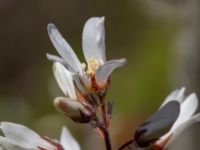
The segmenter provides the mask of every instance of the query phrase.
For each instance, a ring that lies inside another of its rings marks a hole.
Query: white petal
[[[181,111],[179,116],[177,120],[173,126],[171,130],[171,132],[173,132],[177,129],[175,128],[179,128],[180,125],[191,118],[192,115],[194,114],[198,107],[198,100],[197,95],[193,93],[194,94],[190,94],[181,105]]]
[[[73,75],[74,83],[76,87],[81,93],[81,94],[86,95],[90,94],[89,93],[87,89],[88,84],[85,85],[85,82],[81,79],[83,78],[79,78],[81,77],[77,75]]]
[[[52,55],[47,53],[46,55],[47,57],[50,61],[63,63],[65,61],[63,59],[55,55]]]
[[[189,127],[195,123],[200,122],[200,113],[197,114],[193,116],[188,120],[182,124],[177,128],[175,128],[177,129],[173,132],[172,137],[166,146],[167,147],[174,142],[177,138],[185,129]]]
[[[87,77],[86,74],[81,75],[83,76],[79,76],[79,77],[83,83],[85,87],[89,89],[91,85],[91,81],[89,77],[88,79],[88,75]]]
[[[168,117],[161,119],[160,119],[154,122],[153,122],[146,126],[147,131],[142,134],[142,140],[147,141],[149,141],[154,140],[159,138],[165,134],[169,131],[173,123],[173,119],[172,121],[171,118],[166,118]]]
[[[57,62],[56,61],[53,65],[53,69],[54,75],[59,86],[63,92],[63,93],[67,95],[67,93],[70,97],[75,99],[76,97],[75,88],[73,82],[72,73],[67,70],[63,65]]]
[[[54,62],[58,62],[62,64],[64,65],[62,66],[65,66],[69,71],[74,72],[74,68],[71,68],[69,64],[67,64],[67,63],[64,59],[59,57],[55,55],[52,55],[47,53],[47,57],[50,61]]]
[[[102,65],[105,61],[105,36],[104,21],[104,17],[92,17],[86,22],[83,30],[82,41],[82,45],[85,58],[87,62],[91,59],[97,59]]]
[[[182,102],[183,98],[184,100],[185,87],[181,87],[183,88],[175,90],[174,91],[170,93],[161,105],[160,108],[166,104],[167,102],[175,100],[181,102]]]
[[[56,49],[61,56],[66,62],[66,63],[69,67],[70,69],[74,69],[69,71],[71,71],[82,73],[82,69],[81,64],[79,60],[73,50],[68,43],[62,36],[54,24],[48,24],[48,26],[47,28],[50,39]]]
[[[63,145],[64,150],[81,150],[81,149],[78,143],[77,142],[70,133],[67,129],[68,128],[63,127],[62,130],[60,140],[62,147]]]
[[[126,61],[127,62],[125,58],[121,58],[123,59],[113,60],[108,61],[102,66],[100,66],[96,73],[96,79],[98,84],[103,85],[106,83],[108,78],[112,72],[112,71],[118,67],[120,67],[124,65],[125,65]]]
[[[0,150],[35,150],[32,148],[27,148],[26,146],[22,147],[20,146],[16,143],[14,143],[10,140],[4,137],[0,136]]]
[[[46,148],[52,148],[52,146],[44,140],[36,133],[32,130],[22,125],[8,122],[1,122],[1,129],[3,133],[6,138],[14,143],[18,143],[16,144],[22,147],[26,147],[28,149],[35,149],[39,146]]]
[[[177,119],[180,113],[180,103],[176,101],[171,101],[166,104],[160,109],[149,117],[145,122],[155,122],[161,119],[167,118],[171,118],[171,121],[172,119],[174,123]]]

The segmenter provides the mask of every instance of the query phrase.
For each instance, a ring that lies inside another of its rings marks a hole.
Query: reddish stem
[[[100,100],[101,105],[100,110],[101,108],[101,115],[103,127],[102,125],[100,128],[104,134],[104,139],[106,150],[112,150],[112,147],[110,137],[108,128],[109,128],[108,120],[107,116],[108,118],[105,105],[105,101],[102,99],[104,99],[103,96]]]
[[[128,146],[134,141],[131,140],[121,146],[118,150],[122,150]]]

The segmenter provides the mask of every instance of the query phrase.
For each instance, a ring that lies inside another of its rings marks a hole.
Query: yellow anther
[[[95,74],[96,70],[99,68],[100,64],[100,63],[97,59],[93,58],[91,58],[88,60],[88,64],[87,73],[90,74]]]
[[[85,63],[81,63],[81,66],[83,70],[85,70],[87,66],[86,65]]]

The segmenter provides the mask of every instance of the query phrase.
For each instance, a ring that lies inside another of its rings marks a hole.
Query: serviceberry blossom
[[[85,57],[86,63],[81,63],[77,57],[74,51],[68,43],[62,36],[54,24],[48,24],[48,32],[50,39],[57,51],[61,57],[55,56],[56,55],[47,54],[48,59],[54,62],[53,67],[53,71],[58,84],[63,92],[67,97],[59,97],[55,99],[55,106],[66,115],[72,119],[77,122],[84,123],[90,122],[94,116],[95,110],[98,106],[99,102],[99,99],[103,99],[107,90],[109,84],[111,72],[118,67],[122,66],[126,63],[126,59],[122,58],[123,59],[112,60],[106,61],[105,52],[105,40],[104,17],[92,17],[86,22],[83,30],[82,39],[82,44],[83,52]]]
[[[4,136],[0,136],[0,150],[81,150],[79,145],[76,140],[75,140],[67,129],[68,128],[63,127],[62,130],[60,138],[60,141],[54,140],[52,140],[47,137],[42,137],[32,130],[27,127],[23,125],[18,124],[9,122],[1,122],[0,126],[0,130],[1,130]]]
[[[161,108],[168,102],[176,100],[180,105],[180,113],[176,121],[173,125],[169,132],[159,138],[153,146],[155,150],[164,150],[168,148],[177,138],[180,134],[190,126],[195,123],[200,122],[200,113],[195,114],[196,111],[198,107],[198,98],[196,94],[194,93],[190,94],[189,96],[185,96],[185,89],[183,86],[183,88],[173,91],[165,100],[161,106]]]
[[[145,149],[150,147],[151,148],[155,150],[166,150],[177,138],[181,133],[183,131],[193,124],[199,122],[200,122],[200,113],[196,114],[195,113],[198,107],[198,101],[197,94],[193,93],[186,97],[184,93],[185,93],[185,89],[183,86],[183,88],[173,91],[164,101],[161,105],[160,108],[141,124],[136,130],[133,139],[127,142],[119,148],[119,150],[123,150],[128,147],[132,146],[137,149]]]

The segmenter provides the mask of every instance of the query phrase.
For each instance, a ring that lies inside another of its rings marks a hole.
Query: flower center
[[[90,58],[88,61],[88,65],[86,66],[85,62],[84,64],[83,62],[82,65],[83,69],[86,69],[86,73],[89,75],[94,75],[99,67],[100,67],[100,63],[97,59],[93,58]],[[85,68],[87,67],[87,69]]]

